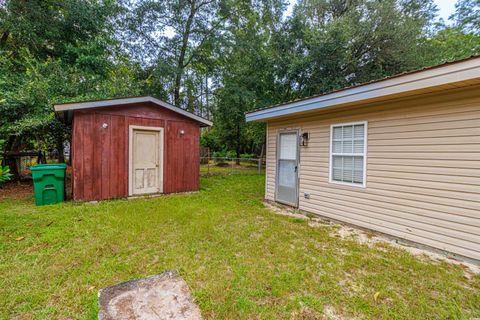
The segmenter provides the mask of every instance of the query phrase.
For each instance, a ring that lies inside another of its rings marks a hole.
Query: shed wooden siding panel
[[[132,105],[131,107],[107,108],[75,112],[73,123],[72,159],[73,175],[73,199],[87,201],[123,197],[128,196],[128,129],[130,125],[161,127],[165,129],[164,136],[164,193],[191,191],[199,190],[199,149],[200,129],[197,123],[171,111],[148,105]],[[180,129],[186,131],[184,136],[177,134]],[[102,128],[103,123],[108,125],[107,129]]]
[[[309,147],[300,147],[299,192],[299,209],[382,232],[480,260],[480,106],[479,87],[473,87],[466,90],[458,90],[400,101],[368,106],[361,109],[339,110],[307,117],[301,117],[268,123],[266,199],[275,200],[276,137],[278,129],[297,128],[310,133]],[[362,188],[329,183],[328,178],[329,171],[330,125],[355,121],[368,121],[367,171],[366,188]],[[303,197],[305,192],[310,193],[310,200]]]
[[[166,158],[166,166],[168,169],[165,174],[169,183],[165,185],[167,193],[190,191],[194,191],[199,189],[200,155],[200,132],[198,126],[192,126],[180,121],[169,121],[167,127],[166,141],[170,142],[166,147],[166,153],[173,156]],[[180,134],[181,129],[186,133]]]

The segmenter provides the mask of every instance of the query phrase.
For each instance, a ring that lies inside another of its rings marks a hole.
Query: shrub
[[[251,160],[256,158],[256,155],[252,153],[245,153],[240,155],[241,161],[245,162],[246,163],[256,164],[257,162],[257,160]]]
[[[236,158],[236,152],[234,150],[230,150],[226,152],[226,157],[231,158]]]
[[[10,168],[7,166],[1,166],[0,164],[0,185],[1,185],[6,182],[10,180],[12,176],[12,175],[10,172]]]
[[[248,160],[254,158],[255,158],[255,154],[251,153],[243,153],[245,154],[241,154],[240,157],[240,158],[244,160]]]
[[[216,164],[224,164],[229,159],[221,159],[224,158],[235,158],[236,156],[236,152],[232,150],[224,150],[220,151],[217,151],[212,153],[212,157],[213,157]]]
[[[212,153],[212,157],[215,158],[221,158],[225,157],[225,152],[221,151],[216,151]]]

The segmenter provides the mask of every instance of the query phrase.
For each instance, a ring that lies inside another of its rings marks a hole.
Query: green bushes
[[[217,151],[212,153],[212,157],[215,158],[236,158],[236,152],[232,150],[224,150],[220,151]]]
[[[11,179],[12,175],[10,172],[10,168],[7,166],[1,166],[0,164],[0,186]]]
[[[226,164],[230,161],[235,160],[237,160],[236,152],[232,150],[224,150],[220,151],[216,151],[212,153],[211,157],[215,163],[216,165],[220,165],[221,166]],[[256,154],[250,153],[242,153],[244,154],[240,154],[240,161],[245,162],[251,162],[256,163],[256,160],[251,160],[257,158]]]
[[[241,154],[240,157],[243,160],[251,160],[249,159],[257,158],[257,156],[255,154],[251,153],[243,153],[245,154]]]
[[[212,153],[212,157],[216,165],[222,166],[227,164],[228,158],[234,158],[237,156],[236,155],[235,151],[231,150],[223,150],[221,151],[217,151]]]
[[[212,153],[212,158],[224,158],[235,159],[237,158],[236,153],[235,151],[231,150],[224,150],[220,151],[217,151]],[[251,153],[242,153],[244,154],[240,154],[240,159],[244,160],[248,160],[253,158],[257,158],[257,156],[255,154]]]

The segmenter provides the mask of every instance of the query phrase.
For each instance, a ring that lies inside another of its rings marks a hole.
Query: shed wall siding
[[[278,129],[297,128],[310,133],[310,140],[307,147],[300,147],[299,190],[299,209],[382,232],[437,248],[480,260],[480,104],[479,87],[472,87],[466,90],[459,90],[405,100],[325,113],[272,122],[268,123],[267,148],[266,198],[274,201],[276,162],[275,157],[276,137]],[[328,183],[329,161],[330,125],[338,123],[368,120],[368,139],[366,188]],[[303,198],[304,193],[310,193],[310,199]]]
[[[96,109],[88,111],[75,111],[73,126],[72,156],[73,178],[73,200],[91,201],[128,196],[128,129],[130,125],[161,127],[165,129],[164,139],[164,193],[195,191],[199,189],[199,164],[200,160],[199,141],[200,128],[198,124],[186,118],[171,111],[147,105],[136,105],[129,107]],[[181,128],[186,132],[183,136],[177,133]],[[107,129],[102,128],[103,122],[108,125]]]

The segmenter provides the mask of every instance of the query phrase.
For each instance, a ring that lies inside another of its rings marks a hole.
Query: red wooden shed
[[[159,193],[169,193],[195,191],[199,189],[200,128],[213,125],[210,121],[152,97],[136,97],[130,98],[63,104],[53,106],[57,115],[66,122],[73,124],[71,152],[73,176],[73,199],[87,201]]]

